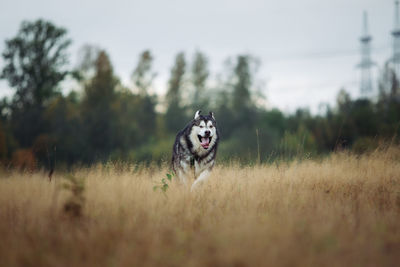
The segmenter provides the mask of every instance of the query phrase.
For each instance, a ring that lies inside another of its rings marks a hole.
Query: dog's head
[[[213,112],[211,112],[207,115],[200,115],[201,111],[199,109],[195,114],[192,127],[191,134],[192,143],[193,142],[201,147],[206,150],[214,145],[217,137],[216,123]]]

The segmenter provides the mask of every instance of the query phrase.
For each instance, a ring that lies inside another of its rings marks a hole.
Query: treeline
[[[3,165],[19,168],[58,167],[116,160],[135,162],[160,162],[169,160],[174,136],[193,116],[196,110],[214,111],[222,135],[219,156],[220,161],[235,159],[245,162],[268,161],[276,158],[323,154],[338,148],[351,148],[361,152],[376,147],[381,141],[388,140],[396,143],[400,119],[400,94],[398,81],[389,65],[385,66],[379,81],[379,99],[353,99],[343,90],[338,94],[336,107],[326,106],[326,114],[312,116],[308,110],[300,110],[288,116],[276,109],[269,110],[265,108],[263,96],[260,92],[256,76],[259,60],[249,55],[238,55],[226,64],[224,73],[219,80],[211,84],[207,56],[198,51],[189,62],[184,52],[177,54],[172,66],[165,97],[154,94],[153,81],[156,75],[153,68],[153,56],[149,50],[140,53],[137,65],[132,70],[132,86],[123,85],[114,72],[110,58],[106,51],[93,46],[87,46],[82,49],[78,68],[69,69],[67,50],[71,42],[65,29],[58,27],[47,21],[38,20],[31,22],[23,22],[16,36],[6,41],[6,47],[2,54],[5,65],[1,72],[1,78],[6,80],[15,92],[12,98],[2,100],[0,106],[0,160]],[[65,80],[77,82],[79,88],[66,95],[61,94],[62,84]]]

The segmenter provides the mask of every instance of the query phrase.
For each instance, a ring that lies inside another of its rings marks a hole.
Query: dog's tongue
[[[201,140],[201,144],[203,148],[208,148],[209,144],[209,138],[202,137]]]

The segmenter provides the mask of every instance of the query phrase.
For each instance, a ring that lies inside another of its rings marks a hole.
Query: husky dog
[[[172,168],[183,184],[188,185],[188,178],[194,176],[195,180],[191,188],[192,190],[200,183],[204,182],[208,177],[214,165],[218,145],[219,135],[214,115],[211,111],[207,116],[200,115],[201,111],[199,109],[195,114],[194,119],[182,130],[177,135],[173,148],[172,163]]]

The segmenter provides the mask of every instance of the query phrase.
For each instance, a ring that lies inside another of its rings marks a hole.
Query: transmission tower
[[[361,70],[360,90],[361,94],[365,96],[371,94],[373,90],[372,83],[372,74],[371,69],[375,64],[371,59],[371,50],[370,43],[372,39],[368,32],[368,21],[367,14],[364,10],[363,17],[363,30],[361,38],[360,36],[361,50],[361,62],[357,65]]]
[[[400,76],[400,28],[399,7],[399,1],[397,0],[395,2],[395,11],[394,24],[394,28],[392,32],[391,33],[393,37],[393,53],[391,61],[392,61],[394,70],[397,78],[398,80]]]

